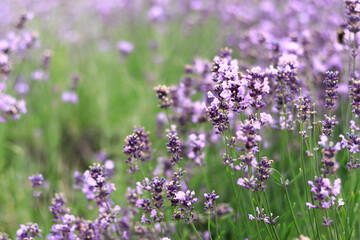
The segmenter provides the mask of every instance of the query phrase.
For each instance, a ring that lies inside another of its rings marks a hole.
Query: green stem
[[[197,230],[191,218],[190,213],[188,213],[188,217],[191,225],[196,235],[199,240],[203,240],[202,239]]]
[[[212,238],[210,224],[211,226],[211,214],[208,214],[208,232],[210,239],[210,240],[214,240]]]
[[[291,213],[292,217],[294,221],[294,223],[296,227],[298,234],[299,237],[301,234],[300,229],[296,220],[295,215],[292,208],[291,204],[290,199],[287,188],[285,185],[284,187],[286,195],[286,196],[288,203]]]

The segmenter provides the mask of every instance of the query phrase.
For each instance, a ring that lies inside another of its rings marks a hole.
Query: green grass
[[[73,170],[83,171],[92,163],[94,154],[104,148],[115,162],[117,171],[114,181],[118,189],[114,194],[114,198],[120,201],[120,205],[125,202],[123,195],[128,178],[124,173],[125,165],[122,161],[126,158],[122,153],[122,147],[125,136],[131,133],[135,125],[144,126],[154,134],[157,110],[157,101],[152,88],[158,84],[176,84],[183,74],[183,66],[196,56],[211,58],[224,43],[215,20],[194,28],[189,36],[183,36],[184,23],[177,21],[172,21],[165,34],[159,34],[149,25],[135,24],[135,28],[112,31],[108,35],[112,50],[108,52],[99,52],[96,40],[90,40],[80,44],[72,44],[61,41],[54,37],[54,33],[45,28],[40,34],[42,46],[52,50],[53,56],[50,66],[50,80],[44,83],[32,81],[30,93],[26,98],[28,111],[19,121],[0,124],[0,187],[3,191],[0,195],[0,231],[9,233],[12,238],[20,224],[28,222],[37,222],[46,235],[51,223],[48,207],[55,192],[64,192],[73,213],[85,217],[90,217],[97,213],[89,213],[85,206],[86,201],[81,193],[72,190]],[[73,73],[78,73],[81,78],[78,90],[80,102],[76,105],[69,105],[61,102],[61,91],[65,90]],[[28,176],[37,173],[42,173],[50,186],[39,200],[33,199],[31,186]],[[15,67],[11,80],[18,74],[30,76],[31,71],[37,68],[40,61],[39,51],[35,49],[32,60]],[[122,39],[133,41],[135,49],[126,60],[120,58],[119,53],[115,50],[116,42]],[[153,51],[148,46],[149,40],[157,40],[159,50]],[[159,54],[164,60],[158,64],[154,63],[153,58]],[[152,133],[151,138],[157,138]]]

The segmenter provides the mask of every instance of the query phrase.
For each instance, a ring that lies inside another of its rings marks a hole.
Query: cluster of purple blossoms
[[[246,165],[256,167],[257,161],[255,157],[255,153],[258,152],[258,142],[262,139],[259,134],[260,128],[268,122],[272,122],[272,118],[270,114],[262,113],[260,115],[260,120],[258,120],[251,114],[248,119],[246,119],[242,122],[240,122],[238,130],[236,133],[238,139],[243,143],[244,147],[240,150],[245,152],[245,154],[239,157],[241,161],[244,166]]]
[[[105,210],[110,211],[109,207],[111,207],[110,204],[111,203],[109,198],[112,191],[116,190],[115,185],[107,181],[107,177],[105,174],[103,166],[95,162],[90,168],[90,170],[85,171],[84,176],[83,174],[84,179],[83,192],[87,195],[88,200],[94,200],[97,204],[101,211]]]
[[[44,178],[43,178],[42,174],[36,174],[34,175],[33,175],[28,178],[32,183],[32,188],[35,190],[33,194],[34,197],[40,197],[41,193],[41,191],[37,191],[38,188],[43,185]]]
[[[124,153],[128,156],[126,161],[124,162],[128,164],[129,168],[128,172],[130,173],[134,173],[134,172],[139,170],[139,167],[136,165],[137,161],[142,161],[137,164],[139,164],[142,162],[148,161],[152,158],[151,151],[152,151],[151,147],[151,143],[149,139],[149,132],[145,132],[144,128],[135,128],[133,134],[129,135],[125,138],[125,145],[122,147],[124,148],[123,153]]]
[[[239,178],[237,182],[237,184],[249,190],[254,191],[261,191],[265,192],[265,191],[267,187],[265,183],[270,178],[271,164],[274,162],[266,157],[262,157],[262,160],[257,164],[255,178],[253,175],[250,179],[248,178]]]
[[[75,216],[67,214],[65,214],[62,218],[60,223],[52,225],[52,226],[50,230],[50,234],[48,235],[48,239],[51,240],[61,240],[65,239],[72,240],[76,240],[78,239],[75,233],[74,232],[76,228],[76,225],[74,224],[75,220]]]
[[[325,114],[324,117],[325,118],[322,122],[321,120],[322,125],[322,129],[321,129],[323,134],[328,137],[331,138],[334,136],[332,135],[334,126],[338,124],[338,120],[337,122],[336,117],[334,114],[332,117],[330,117]]]
[[[180,191],[178,191],[175,195],[175,199],[179,201],[179,213],[181,213],[177,216],[183,216],[186,223],[187,222],[189,224],[194,221],[198,219],[197,218],[194,213],[194,208],[193,204],[197,201],[197,198],[194,198],[196,192],[188,190],[186,192]]]
[[[322,148],[323,157],[321,160],[323,166],[321,170],[326,176],[329,175],[333,176],[339,167],[339,163],[335,162],[335,156],[336,152],[341,150],[341,145],[339,142],[334,145],[334,143],[330,142],[327,147],[327,143],[328,139],[327,136],[323,135],[322,137],[321,135],[321,141],[319,141],[319,144],[322,145],[323,149]]]
[[[26,224],[22,224],[20,225],[20,229],[18,229],[16,233],[17,237],[16,240],[31,240],[35,238],[36,237],[40,237],[41,239],[41,230],[36,223],[28,223]]]
[[[52,221],[55,222],[61,221],[64,215],[70,212],[70,209],[66,207],[66,201],[62,193],[58,194],[57,192],[51,202],[51,207],[50,205],[49,209],[54,218],[53,217]]]
[[[357,134],[355,134],[355,131],[360,131],[360,128],[356,126],[354,121],[352,119],[350,122],[351,133],[346,133],[347,137],[348,135],[348,141],[343,134],[341,134],[338,136],[342,139],[341,142],[341,146],[342,148],[346,148],[352,153],[356,153],[360,151],[359,144],[360,146],[360,139],[359,139]]]
[[[0,232],[0,240],[10,240],[10,237],[9,239],[8,234]]]
[[[360,167],[359,159],[357,157],[354,161],[353,158],[353,156],[350,156],[351,159],[350,160],[346,165],[346,166],[348,169],[349,170],[356,169]]]
[[[338,84],[339,80],[339,72],[337,71],[327,71],[326,74],[326,76],[324,80],[324,85],[325,83],[327,88],[325,94],[326,94],[325,107],[330,110],[331,109],[335,106],[336,99],[338,98],[337,93]]]
[[[126,41],[119,41],[117,44],[117,48],[119,52],[120,52],[123,57],[127,57],[134,49],[134,47],[133,43]]]
[[[113,176],[114,175],[114,171],[115,165],[113,161],[114,160],[109,159],[109,157],[105,151],[103,150],[100,151],[100,152],[95,155],[95,160],[100,163],[104,165],[104,169],[105,173],[109,178]],[[76,174],[75,179],[76,181],[74,182],[77,182],[76,178],[77,179],[80,181],[81,184],[81,179],[76,177],[79,176],[78,173],[74,173]]]
[[[215,190],[214,190],[210,193],[204,193],[205,202],[204,205],[204,209],[206,214],[209,215],[213,214],[215,209],[214,210],[215,200],[219,198],[219,196],[215,194]]]
[[[270,89],[269,85],[268,78],[265,72],[262,71],[260,67],[256,67],[249,70],[247,71],[248,75],[245,77],[249,91],[248,93],[252,100],[251,101],[251,105],[257,110],[265,106],[264,98],[263,96],[268,93]]]
[[[136,200],[135,206],[143,210],[144,211],[141,218],[141,222],[151,224],[152,222],[156,223],[157,222],[162,222],[164,217],[164,213],[162,212],[163,208],[164,200],[163,198],[165,186],[165,179],[163,178],[159,179],[157,176],[150,181],[146,178],[143,183],[137,182],[137,194],[143,194],[143,190],[147,191],[151,193],[151,199],[143,197]],[[150,218],[147,218],[147,214],[148,216]]]
[[[181,148],[182,148],[180,139],[179,139],[176,128],[176,125],[171,125],[171,130],[167,129],[166,131],[167,133],[168,143],[166,143],[168,153],[172,154],[171,155],[171,160],[170,158],[171,165],[174,165],[182,160],[181,153]]]
[[[214,96],[211,92],[209,98],[214,98],[214,99],[209,107],[205,107],[207,115],[215,128],[217,134],[221,134],[227,130],[228,129],[229,121],[229,114],[227,109],[222,109],[223,107],[222,103],[216,98],[212,96]]]
[[[154,89],[156,92],[156,96],[159,100],[160,101],[159,108],[168,109],[172,104],[172,100],[170,100],[169,95],[169,88],[167,86],[163,85],[160,85],[154,88]]]
[[[360,31],[360,2],[357,0],[344,0],[345,6],[345,10],[346,26],[349,31],[354,33],[355,34]]]
[[[350,88],[350,95],[352,99],[351,105],[352,107],[352,113],[357,117],[359,117],[360,115],[360,80],[354,80],[353,79],[352,84],[349,88]]]
[[[41,63],[40,65],[40,69],[36,70],[33,72],[32,73],[32,79],[36,81],[45,82],[49,80],[49,65],[51,61],[52,56],[52,52],[49,50],[44,50]]]
[[[256,211],[257,215],[255,218],[252,214],[249,214],[249,219],[251,220],[262,221],[270,225],[275,225],[276,221],[279,217],[280,216],[278,216],[274,218],[273,219],[273,215],[274,214],[270,213],[270,217],[265,214],[267,213],[264,213],[264,209],[262,207],[261,212],[259,208],[260,207],[256,207]]]
[[[335,205],[336,195],[337,197],[340,193],[341,189],[341,180],[342,179],[338,178],[335,180],[333,186],[328,178],[319,177],[315,177],[314,183],[313,181],[308,181],[308,183],[311,187],[311,191],[314,195],[313,198],[315,202],[316,200],[319,204],[315,205],[309,202],[306,203],[309,209],[314,208],[325,209],[329,208],[334,205]],[[344,203],[342,198],[341,197],[338,201],[338,207],[340,207],[345,204]]]
[[[302,122],[304,122],[309,119],[312,113],[311,108],[311,101],[309,97],[307,97],[299,96],[298,99],[297,103],[294,103],[296,107],[297,111],[298,117]]]
[[[188,139],[187,144],[188,149],[186,154],[189,159],[193,161],[194,161],[195,164],[201,166],[205,165],[204,158],[205,158],[205,154],[203,150],[205,146],[205,134],[202,133],[198,135],[194,134],[191,134]]]
[[[76,91],[77,87],[78,87],[78,83],[80,79],[78,75],[73,75],[71,78],[71,82],[69,86],[69,90],[63,92],[61,97],[63,102],[65,103],[76,104],[78,103],[79,99],[78,95]]]
[[[26,103],[24,100],[18,100],[11,96],[7,94],[3,93],[2,87],[0,85],[0,123],[2,123],[6,122],[10,118],[14,120],[18,120],[20,118],[21,114],[27,114]]]

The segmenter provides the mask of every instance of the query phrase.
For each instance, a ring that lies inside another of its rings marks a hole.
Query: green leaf
[[[282,234],[281,239],[289,239],[289,236],[291,232],[295,225],[294,226],[294,222],[291,222],[284,233]]]

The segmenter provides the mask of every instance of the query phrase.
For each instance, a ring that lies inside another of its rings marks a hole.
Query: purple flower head
[[[171,164],[171,165],[175,165],[177,163],[182,160],[181,153],[181,142],[178,136],[176,129],[176,125],[172,125],[171,128],[171,130],[167,129],[166,131],[167,133],[168,143],[166,143],[167,149],[169,154],[170,152],[171,156],[171,160],[170,158]]]
[[[338,124],[338,121],[336,121],[336,117],[334,114],[332,117],[328,117],[326,114],[324,116],[325,120],[321,121],[322,125],[322,129],[321,129],[323,134],[331,138],[334,136],[332,135],[334,126]]]
[[[315,177],[314,183],[313,181],[308,181],[308,183],[311,187],[311,191],[314,195],[313,197],[314,201],[318,202],[317,206],[308,202],[306,204],[310,210],[312,208],[317,208],[324,209],[329,208],[333,205],[335,204],[336,196],[340,194],[341,188],[341,179],[339,178],[335,180],[333,186],[331,183],[329,179],[327,178],[320,177],[320,178]]]
[[[187,152],[187,156],[190,160],[194,161],[197,165],[201,166],[205,165],[205,163],[203,159],[205,158],[205,154],[203,150],[205,146],[205,134],[202,133],[198,135],[194,134],[190,134],[190,135],[187,142],[188,149],[189,148]]]
[[[76,92],[72,91],[66,91],[62,93],[62,97],[61,98],[64,103],[77,104],[79,101],[78,94]]]
[[[193,212],[194,206],[193,208],[193,204],[197,201],[197,198],[194,198],[196,192],[188,190],[186,192],[180,191],[178,191],[175,195],[175,199],[179,201],[180,205],[179,211],[184,214],[185,222],[187,222],[189,225],[192,221],[196,220],[196,218]],[[175,217],[173,214],[173,218]]]
[[[334,221],[329,218],[323,217],[323,223],[321,225],[326,227],[330,226],[330,224],[334,223],[332,222]]]
[[[129,167],[128,173],[132,173],[139,170],[138,166],[136,165],[137,161],[145,162],[150,160],[152,157],[151,151],[152,153],[151,143],[149,139],[149,132],[145,132],[145,128],[135,128],[133,134],[129,135],[125,138],[125,145],[123,145],[124,150],[123,151],[127,156],[127,160],[125,160],[125,163],[127,163]]]
[[[50,230],[50,234],[48,235],[48,239],[51,240],[61,240],[63,239],[74,240],[78,239],[75,233],[76,228],[75,221],[75,216],[67,214],[65,214],[62,219],[61,223],[53,225],[52,226]]]
[[[219,198],[219,196],[215,194],[215,190],[214,190],[210,193],[204,193],[205,200],[204,207],[205,213],[209,215],[214,213],[214,210],[215,200]]]
[[[36,189],[43,185],[44,178],[43,178],[42,174],[37,174],[33,175],[27,178],[32,182],[32,188]],[[33,196],[36,197],[40,197],[41,193],[41,191],[34,191]]]
[[[339,72],[337,71],[331,72],[333,71],[328,71],[327,70],[325,79],[324,81],[324,85],[325,83],[327,88],[326,91],[326,101],[325,107],[330,110],[331,109],[335,106],[335,102],[338,97],[337,95],[337,91],[339,79]]]
[[[271,225],[275,225],[276,221],[279,217],[280,216],[278,216],[274,218],[273,219],[273,215],[274,214],[270,213],[270,217],[268,216],[264,213],[264,209],[261,209],[261,212],[260,210],[257,206],[256,209],[257,216],[253,216],[252,214],[249,214],[249,219],[252,220],[263,221],[268,224]]]
[[[117,48],[120,52],[122,55],[126,57],[128,55],[134,50],[134,46],[133,43],[126,41],[119,41],[117,44]]]
[[[70,212],[70,209],[65,206],[66,205],[66,201],[64,198],[63,194],[61,192],[60,194],[56,193],[54,198],[52,200],[51,205],[49,208],[49,209],[51,213],[54,217],[55,218],[51,220],[54,222],[58,222],[63,220],[64,215]]]
[[[168,108],[172,105],[173,101],[169,99],[169,95],[170,91],[168,87],[164,85],[160,85],[154,88],[154,89],[156,92],[156,96],[159,100],[160,104],[159,103],[159,108],[167,109]]]
[[[33,175],[28,178],[32,183],[32,187],[35,188],[36,188],[40,187],[43,183],[44,179],[42,175],[43,174],[35,174],[37,175]]]
[[[344,0],[344,2],[346,25],[347,29],[351,32],[356,33],[360,31],[360,2],[357,0]]]
[[[10,240],[10,239],[6,233],[4,233],[0,232],[0,240]]]
[[[352,113],[357,117],[359,117],[360,113],[360,80],[354,80],[353,79],[352,84],[349,88],[350,88],[350,95],[352,99],[351,106],[352,104]]]
[[[41,237],[41,235],[40,235],[42,231],[41,230],[36,223],[29,223],[25,224],[21,224],[19,229],[18,229],[16,233],[17,237],[16,240],[27,240],[32,239],[35,237]]]
[[[18,100],[11,96],[3,93],[6,87],[6,83],[0,83],[0,123],[5,122],[11,117],[14,121],[19,119],[21,115],[19,114],[23,114],[27,113],[26,104],[27,103],[23,100]]]

